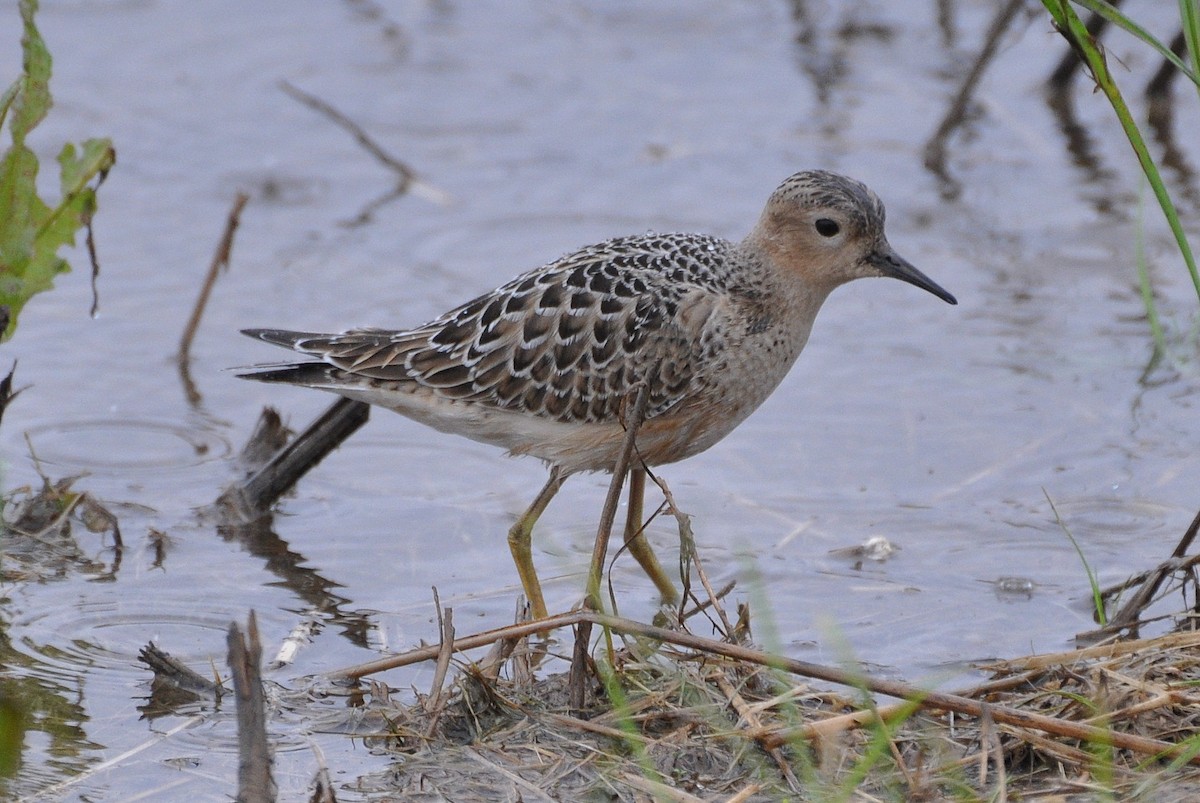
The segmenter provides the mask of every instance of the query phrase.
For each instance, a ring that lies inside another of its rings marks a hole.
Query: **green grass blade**
[[[1194,74],[1200,75],[1200,4],[1195,0],[1179,0],[1180,14],[1181,23],[1191,62],[1192,70]],[[1200,92],[1200,85],[1198,85],[1198,92]]]
[[[1159,203],[1189,272],[1198,298],[1200,298],[1200,271],[1175,207],[1144,139],[1110,71],[1099,45],[1086,28],[1067,0],[1042,0],[1059,29],[1067,33],[1077,45],[1099,87],[1111,104]]]
[[[1200,70],[1194,64],[1190,66],[1171,51],[1169,47],[1151,34],[1134,20],[1123,14],[1120,10],[1104,0],[1073,0],[1078,5],[1084,7],[1109,21],[1150,46],[1173,65],[1200,89]],[[1195,0],[1180,0],[1180,7],[1190,5],[1195,10]]]
[[[1043,492],[1055,517],[1055,521],[1065,534],[1077,553],[1085,570],[1092,593],[1094,609],[1099,623],[1103,626],[1107,625],[1107,618],[1102,595],[1098,580],[1093,570],[1087,560],[1081,548],[1061,518],[1048,492],[1043,487]]]
[[[1144,216],[1145,206],[1143,193],[1139,191],[1137,222],[1135,234],[1135,258],[1138,274],[1140,292],[1155,346],[1155,352],[1151,364],[1166,354],[1166,341],[1164,331],[1158,315],[1150,278],[1145,246],[1145,229]]]

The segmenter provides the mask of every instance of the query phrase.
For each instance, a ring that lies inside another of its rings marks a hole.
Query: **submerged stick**
[[[1136,631],[1145,610],[1155,599],[1162,584],[1168,576],[1174,573],[1188,570],[1200,560],[1200,556],[1186,557],[1188,550],[1200,531],[1200,512],[1198,512],[1168,559],[1154,569],[1142,574],[1141,586],[1108,621],[1103,627],[1076,635],[1076,640],[1086,643],[1117,634],[1121,631],[1128,629]],[[1110,590],[1101,591],[1102,598],[1106,598]]]
[[[284,79],[278,84],[282,90],[296,100],[323,115],[350,133],[362,148],[372,155],[381,163],[397,174],[401,191],[405,190],[416,177],[416,172],[408,165],[390,154],[374,141],[361,126],[326,101],[299,88]]]
[[[429,200],[442,205],[450,203],[452,199],[448,193],[423,181],[414,169],[403,161],[393,156],[371,138],[364,128],[327,102],[305,91],[286,81],[280,81],[281,89],[296,100],[324,116],[350,133],[361,147],[397,176],[394,187],[367,204],[347,225],[354,226],[369,222],[374,212],[391,201],[410,193],[422,196]]]
[[[300,478],[335,449],[369,419],[370,406],[364,402],[340,398],[290,444],[275,455],[268,463],[247,479],[226,491],[218,501],[218,505],[232,509],[242,515],[252,517],[265,513],[281,495],[291,488]]]

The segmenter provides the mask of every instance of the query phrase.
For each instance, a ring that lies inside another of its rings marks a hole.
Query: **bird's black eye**
[[[836,221],[826,218],[822,218],[815,221],[815,228],[820,235],[827,238],[836,236],[840,230],[840,226]]]

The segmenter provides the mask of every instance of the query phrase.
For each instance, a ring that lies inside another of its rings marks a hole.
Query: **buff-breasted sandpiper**
[[[897,277],[954,304],[955,298],[894,251],[884,234],[884,205],[863,183],[829,172],[808,170],[789,177],[772,193],[756,226],[740,243],[700,234],[645,234],[616,238],[577,251],[520,276],[419,327],[404,330],[358,329],[334,335],[252,328],[245,334],[314,357],[315,361],[258,367],[241,376],[316,388],[385,407],[434,428],[543,459],[550,467],[549,481],[509,531],[509,545],[535,617],[548,613],[530,553],[533,526],[568,475],[585,471],[612,471],[623,441],[622,406],[644,383],[648,396],[645,419],[635,444],[641,467],[670,463],[702,452],[724,438],[774,391],[802,351],[821,305],[833,289],[858,277]],[[668,600],[677,594],[639,531],[644,468],[632,471],[627,539],[632,553]]]

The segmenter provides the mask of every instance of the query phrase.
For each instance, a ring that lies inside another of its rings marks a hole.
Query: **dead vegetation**
[[[819,687],[783,668],[788,661],[736,659],[719,654],[721,641],[690,636],[690,649],[631,634],[609,651],[603,638],[595,652],[595,671],[583,710],[571,710],[564,671],[537,677],[530,660],[548,648],[524,637],[477,663],[463,663],[452,688],[403,704],[382,683],[372,682],[351,717],[336,727],[397,758],[387,772],[360,779],[360,789],[418,800],[702,800],[861,799],[921,800],[1090,799],[1111,795],[1121,799],[1186,800],[1200,792],[1196,722],[1200,705],[1200,633],[1178,632],[1150,639],[1113,643],[1055,655],[1019,659],[987,667],[994,679],[951,696],[910,689],[905,701],[883,706],[865,676],[840,688]],[[965,698],[979,705],[977,717],[943,709],[944,697]]]

